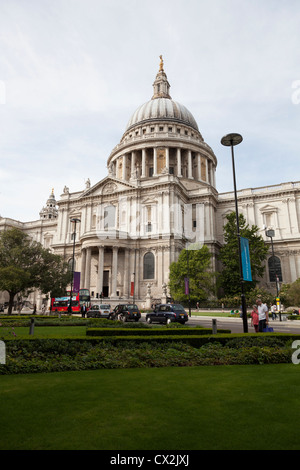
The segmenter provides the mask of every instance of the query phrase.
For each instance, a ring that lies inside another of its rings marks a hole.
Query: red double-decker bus
[[[72,307],[72,313],[80,313],[82,304],[85,303],[88,308],[90,304],[90,295],[88,289],[80,289],[78,293],[74,293],[72,296],[71,309]],[[65,295],[60,297],[51,298],[51,306],[50,308],[52,312],[69,313],[70,296],[70,292],[67,291]]]
[[[51,311],[54,312],[64,313],[68,313],[70,301],[70,296],[66,296],[51,298]],[[76,294],[72,296],[72,300],[71,305],[73,314],[74,313],[80,313],[80,309],[79,294]]]

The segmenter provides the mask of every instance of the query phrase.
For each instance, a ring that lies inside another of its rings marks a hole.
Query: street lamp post
[[[189,251],[188,246],[186,246],[186,250],[187,268],[187,279],[188,297],[189,313],[189,317],[191,317],[191,310],[190,293],[190,282],[189,265]],[[186,243],[190,241],[185,237],[183,235],[183,238]]]
[[[73,218],[69,220],[71,221],[70,222],[74,223],[73,242],[73,246],[72,265],[72,274],[71,283],[70,298],[69,309],[69,313],[72,313],[72,299],[74,275],[74,271],[75,253],[75,248],[76,230],[76,224],[82,221],[78,218]]]
[[[247,312],[246,303],[244,289],[244,285],[242,265],[241,246],[240,234],[239,223],[238,204],[237,200],[236,179],[235,173],[234,152],[233,147],[241,143],[243,139],[241,135],[236,133],[232,133],[225,136],[221,139],[221,144],[225,146],[230,146],[231,148],[232,161],[233,179],[234,186],[235,206],[236,217],[237,231],[238,244],[239,254],[239,267],[240,273],[241,295],[242,311],[243,325],[244,333],[248,332]]]
[[[187,268],[188,284],[188,297],[189,313],[189,317],[191,317],[191,310],[190,293],[190,283],[189,266],[189,251],[188,249],[186,250],[187,256]]]
[[[268,236],[271,240],[272,256],[274,273],[275,277],[276,288],[277,298],[279,298],[278,276],[276,270],[276,265],[274,253],[273,237],[275,236],[275,231],[272,229],[270,229],[265,231],[267,238]],[[281,322],[281,312],[279,308],[279,316]]]

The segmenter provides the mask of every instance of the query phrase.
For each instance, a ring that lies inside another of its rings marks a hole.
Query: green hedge
[[[80,350],[81,344],[100,345],[109,345],[115,347],[128,347],[135,348],[147,344],[152,347],[159,345],[167,345],[173,343],[180,344],[186,344],[197,349],[208,344],[218,344],[223,347],[238,349],[253,347],[285,347],[290,344],[295,340],[300,340],[300,335],[279,333],[269,334],[260,334],[255,333],[246,335],[240,334],[196,335],[159,335],[145,336],[141,335],[121,336],[81,336],[76,337],[72,336],[63,338],[60,336],[48,338],[33,336],[23,336],[13,337],[5,339],[5,343],[11,347],[15,347],[27,345],[31,343],[30,348],[37,348],[37,350],[48,348],[49,351],[60,353],[62,349],[67,348],[69,344],[77,344]]]
[[[210,365],[265,364],[270,363],[290,363],[292,355],[291,343],[295,339],[299,339],[300,335],[274,335],[254,334],[246,335],[211,335],[185,336],[179,337],[175,335],[163,336],[128,336],[94,337],[44,338],[30,337],[6,340],[7,360],[5,365],[0,365],[0,374],[9,374],[30,373],[108,368],[157,367],[180,367]]]
[[[135,329],[131,328],[124,329],[106,328],[88,328],[86,332],[87,336],[119,336],[148,336],[186,336],[191,335],[195,336],[202,335],[208,335],[212,334],[212,329],[208,328],[189,328],[182,329],[172,328]],[[230,334],[232,330],[217,330],[219,335],[219,333]]]

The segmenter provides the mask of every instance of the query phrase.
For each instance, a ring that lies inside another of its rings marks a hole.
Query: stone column
[[[181,149],[179,148],[177,148],[177,175],[178,177],[182,177],[181,166]]]
[[[81,273],[80,282],[81,288],[84,288],[85,286],[85,278],[86,260],[86,249],[82,249],[81,254]]]
[[[90,289],[90,285],[91,267],[91,247],[88,247],[86,250],[86,255],[85,274],[85,288]]]
[[[125,180],[126,178],[126,156],[124,153],[123,157],[122,168],[122,179]]]
[[[165,152],[166,150],[166,157],[165,164],[168,175],[170,171],[169,166],[170,168],[169,159],[169,147],[166,147]]]
[[[84,218],[85,231],[90,231],[91,229],[92,208],[91,203],[87,204],[86,209],[85,220]]]
[[[142,173],[141,177],[143,178],[146,177],[146,150],[144,147],[142,150]]]
[[[59,214],[58,219],[58,239],[61,240],[62,240],[63,227],[64,211],[65,211],[64,208],[62,208]]]
[[[82,236],[85,231],[86,223],[86,206],[84,206],[81,214],[81,218],[80,231],[80,236]]]
[[[295,256],[293,252],[291,252],[289,256],[290,274],[290,282],[294,282],[297,278],[297,270]]]
[[[118,262],[118,248],[119,247],[115,246],[111,249],[113,250],[112,263],[112,290],[111,297],[116,297],[117,293],[117,282]]]
[[[296,199],[293,195],[292,197],[290,197],[288,201],[290,218],[291,220],[291,233],[295,234],[297,233],[298,235],[299,231],[299,227],[297,215]]]
[[[155,146],[153,149],[153,176],[157,176],[157,149]]]
[[[191,150],[188,150],[188,178],[193,178],[192,171],[192,154]]]
[[[197,153],[197,166],[198,172],[197,170],[198,177],[199,182],[201,179],[201,158],[200,153]]]
[[[131,179],[136,179],[136,155],[135,151],[132,151],[131,156]]]
[[[131,283],[134,282],[135,282],[135,249],[132,249],[128,251],[130,255],[129,258],[129,267],[130,291],[129,293],[131,297]]]
[[[197,228],[196,235],[196,239],[200,244],[204,244],[205,234],[205,229],[204,231],[205,225],[205,208],[203,203],[197,203],[196,208],[196,224]]]
[[[98,249],[99,249],[98,260],[98,267],[97,286],[97,291],[99,294],[99,296],[102,292],[103,288],[103,278],[104,258],[104,246],[99,246]]]
[[[138,299],[139,299],[140,291],[139,287],[140,279],[140,250],[138,249],[136,249],[136,257],[135,276],[135,300]]]
[[[129,249],[125,248],[124,253],[124,270],[123,287],[124,295],[126,299],[129,299],[129,293],[130,295],[129,286],[129,273],[130,269],[129,262]]]

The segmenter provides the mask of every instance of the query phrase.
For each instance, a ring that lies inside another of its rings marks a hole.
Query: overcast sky
[[[233,191],[230,149],[219,144],[222,136],[230,132],[240,132],[244,140],[235,150],[237,189],[300,181],[299,161],[300,152],[300,0],[137,0],[0,0],[0,215],[23,221],[36,220],[52,189],[58,200],[66,184],[71,192],[84,190],[87,178],[93,185],[107,176],[106,162],[111,151],[119,142],[133,112],[152,97],[152,85],[159,68],[159,55],[163,54],[165,71],[171,86],[170,94],[174,100],[186,106],[195,118],[204,139],[213,149],[218,159],[216,180],[218,192]]]

